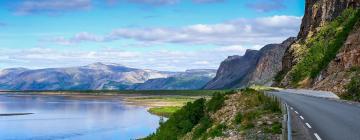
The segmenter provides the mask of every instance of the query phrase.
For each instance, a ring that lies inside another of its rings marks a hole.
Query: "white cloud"
[[[229,46],[241,44],[242,45],[255,45],[259,44],[263,45],[273,43],[279,43],[291,36],[295,36],[298,32],[302,17],[290,16],[283,16],[277,16],[249,19],[243,19],[233,20],[217,24],[199,24],[180,27],[163,27],[141,28],[124,28],[116,29],[106,35],[100,36],[86,32],[77,34],[70,38],[58,37],[54,42],[65,45],[84,42],[87,41],[94,41],[98,42],[119,40],[126,39],[130,39],[145,43],[171,43],[176,44],[191,45],[195,44],[200,45],[214,45]]]
[[[159,50],[141,52],[131,51],[127,51],[116,49],[104,48],[99,50],[89,51],[71,50],[69,49],[61,51],[53,48],[33,48],[29,49],[0,49],[0,67],[4,68],[13,67],[41,68],[56,67],[65,67],[86,65],[92,63],[98,62],[117,63],[136,68],[151,69],[171,71],[183,71],[187,69],[206,68],[211,68],[216,69],[219,65],[227,56],[237,54],[241,55],[244,52],[237,48],[229,49],[224,48],[221,52],[217,48],[194,51],[181,51]]]
[[[15,13],[20,15],[24,15],[38,13],[54,14],[58,14],[65,11],[79,10],[88,9],[91,7],[91,0],[50,0],[52,1],[46,0],[25,0],[20,3],[19,3],[15,9]]]

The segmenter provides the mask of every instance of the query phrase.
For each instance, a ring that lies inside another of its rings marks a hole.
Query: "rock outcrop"
[[[296,38],[290,38],[280,44],[271,44],[267,45],[258,51],[256,50],[247,50],[244,56],[230,56],[225,60],[221,64],[217,72],[216,77],[207,84],[203,89],[216,89],[239,88],[244,87],[253,84],[267,85],[271,85],[274,76],[282,69],[282,65],[281,61],[285,51],[293,42]]]
[[[293,87],[292,80],[290,73],[294,67],[306,54],[306,50],[312,47],[311,45],[303,45],[308,40],[317,35],[322,27],[335,19],[341,15],[343,11],[349,8],[358,9],[360,8],[360,0],[306,0],[306,5],[305,14],[301,25],[301,29],[298,35],[296,42],[292,45],[286,51],[282,61],[283,63],[283,67],[282,71],[285,72],[285,76],[279,85],[285,87]],[[343,46],[342,46],[335,59],[333,59],[327,67],[321,71],[321,73],[315,78],[307,78],[300,82],[300,86],[303,88],[313,88],[319,90],[323,90],[332,91],[336,93],[344,93],[344,87],[350,80],[353,74],[349,73],[350,68],[360,66],[359,61],[360,58],[359,53],[359,31],[359,20],[349,35]]]
[[[319,90],[334,91],[332,92],[338,93],[340,94],[345,92],[345,85],[350,82],[351,78],[354,76],[354,72],[357,71],[357,68],[360,67],[360,25],[357,25],[357,26],[353,32],[349,35],[344,45],[337,55],[335,59],[331,61],[331,62],[328,67],[324,70],[320,74],[315,81],[313,88]]]

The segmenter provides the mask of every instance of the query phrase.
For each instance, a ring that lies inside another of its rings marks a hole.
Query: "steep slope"
[[[55,68],[32,70],[20,69],[16,70],[12,69],[5,69],[0,72],[0,89],[5,90],[78,90],[101,89],[105,89],[104,85],[108,84],[109,82],[113,82],[120,83],[124,85],[131,85],[137,83],[142,83],[150,79],[167,77],[172,74],[167,72],[162,72],[151,70],[145,70],[130,68],[121,65],[115,64],[108,64],[96,63],[89,65],[80,67],[62,68]]]
[[[359,0],[306,0],[306,10],[298,37],[295,43],[287,50],[283,59],[283,77],[279,78],[279,85],[285,87],[293,87],[312,88],[332,91],[338,93],[344,92],[344,87],[350,80],[353,74],[351,74],[351,69],[359,66],[359,46],[360,2]]]
[[[232,88],[243,81],[246,77],[249,73],[250,74],[253,69],[255,69],[255,66],[260,56],[258,51],[254,50],[247,50],[244,56],[230,56],[225,60],[221,63],[216,75],[216,77],[207,84],[204,88],[205,89],[215,89],[228,88]]]
[[[180,90],[195,89],[199,89],[201,88],[207,83],[215,76],[216,70],[208,69],[198,69],[196,70],[188,70],[183,73],[179,73],[169,77],[165,78],[150,79],[144,83],[137,84],[131,89],[142,90],[173,90],[175,89]]]
[[[252,84],[271,85],[273,78],[282,68],[281,58],[283,57],[285,51],[293,42],[296,38],[290,38],[280,44],[271,44],[267,45],[258,51],[256,50],[247,50],[244,56],[229,56],[226,60],[222,62],[217,72],[216,77],[207,84],[203,89],[220,89],[231,88],[244,87]]]

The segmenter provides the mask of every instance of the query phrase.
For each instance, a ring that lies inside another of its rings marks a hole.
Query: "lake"
[[[76,140],[123,140],[134,139],[144,137],[154,132],[159,125],[160,117],[149,114],[145,107],[133,106],[129,106],[122,103],[120,99],[87,99],[69,98],[64,96],[44,95],[29,95],[7,94],[0,94],[0,114],[15,113],[35,113],[30,115],[8,116],[0,116],[0,138],[4,140]]]

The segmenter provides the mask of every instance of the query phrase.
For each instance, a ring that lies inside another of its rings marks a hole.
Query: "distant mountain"
[[[274,79],[274,77],[282,68],[282,58],[287,48],[294,42],[295,38],[290,38],[280,44],[270,44],[265,46],[259,50],[247,50],[243,56],[234,55],[236,56],[230,56],[225,60],[221,63],[215,78],[210,81],[203,89],[220,89],[239,88],[248,86],[252,84],[267,85],[271,85]]]
[[[126,67],[121,65],[115,64],[111,64],[95,63],[90,65],[80,67],[60,68],[54,68],[31,70],[20,68],[5,69],[0,71],[0,89],[7,90],[77,90],[100,89],[104,89],[104,85],[107,85],[108,83],[115,82],[120,83],[126,85],[131,85],[137,83],[142,83],[150,79],[159,78],[169,77],[173,73],[167,72],[163,72],[152,70],[144,70]]]
[[[192,82],[204,81],[204,85],[207,81],[202,77],[192,76],[192,74],[199,75],[195,72],[168,72],[144,69],[131,68],[117,64],[94,63],[86,66],[63,68],[53,68],[30,70],[32,69],[18,68],[4,69],[0,71],[0,90],[101,90],[105,89],[109,90],[114,89],[134,89],[142,83],[146,83],[148,80],[155,79],[175,77],[184,77],[174,81],[177,81],[186,79],[191,87],[184,85],[178,87],[180,88],[170,88],[173,89],[195,89]],[[160,87],[157,89],[170,89]],[[146,90],[146,88],[138,88],[142,89]],[[195,79],[197,78],[203,78],[201,79]]]
[[[168,90],[179,89],[177,90],[199,89],[201,88],[215,76],[216,72],[216,70],[206,69],[201,69],[197,70],[188,70],[183,73],[179,73],[173,76],[167,77],[168,78],[163,78],[151,79],[145,82],[146,83],[136,84],[133,88],[133,89],[140,90]]]

